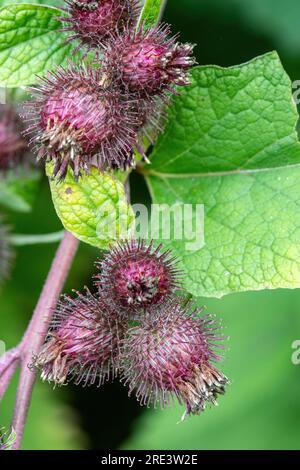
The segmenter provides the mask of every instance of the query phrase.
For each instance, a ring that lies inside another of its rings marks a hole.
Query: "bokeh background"
[[[219,399],[219,406],[198,417],[193,417],[181,424],[177,423],[183,411],[180,406],[163,411],[142,409],[133,398],[128,398],[126,389],[118,383],[108,384],[100,389],[92,388],[83,389],[71,386],[53,390],[49,385],[38,381],[34,392],[23,445],[24,449],[285,449],[300,449],[300,367],[292,364],[292,342],[300,337],[300,290],[278,290],[227,296],[221,300],[199,299],[199,304],[207,304],[208,310],[223,318],[227,333],[230,337],[230,347],[222,368],[232,381],[226,396]],[[273,49],[278,51],[285,68],[293,80],[300,79],[300,5],[299,0],[205,0],[169,0],[164,19],[171,23],[176,31],[182,31],[182,40],[197,43],[196,53],[199,64],[235,65]],[[11,280],[0,293],[0,337],[10,348],[19,341],[31,315],[55,251],[55,244],[19,248]],[[50,199],[48,184],[43,178],[31,214],[20,214],[6,211],[8,221],[17,233],[45,233],[62,229]],[[82,244],[76,258],[65,290],[81,289],[83,285],[90,285],[97,250]],[[8,425],[12,409],[16,384],[14,379],[0,410],[0,425]],[[139,202],[147,197],[145,186],[139,177],[133,176],[133,199]]]

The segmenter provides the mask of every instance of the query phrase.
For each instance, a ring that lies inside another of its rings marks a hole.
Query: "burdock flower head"
[[[8,277],[10,269],[12,258],[12,252],[9,241],[9,228],[5,225],[3,225],[1,217],[0,218],[0,287],[4,280]]]
[[[108,168],[126,169],[134,164],[133,149],[137,142],[141,121],[137,111],[137,102],[128,95],[120,93],[117,88],[106,87],[102,84],[102,76],[100,71],[89,68],[71,66],[67,69],[61,68],[41,81],[39,86],[31,89],[36,96],[36,100],[27,103],[27,116],[32,122],[28,130],[32,135],[32,142],[35,146],[39,159],[43,158],[55,162],[53,176],[57,175],[60,180],[64,178],[69,166],[73,169],[76,180],[83,169],[87,174],[91,165],[96,165],[101,170]]]
[[[67,0],[69,17],[59,18],[62,22],[70,24],[63,29],[73,33],[68,40],[78,39],[83,43],[91,47],[97,47],[105,45],[108,38],[115,32],[121,32],[127,27],[134,27],[137,20],[140,9],[139,4],[137,0]]]
[[[218,343],[225,338],[218,333],[219,323],[210,315],[199,316],[201,309],[191,311],[189,307],[184,308],[176,302],[163,307],[157,316],[150,315],[146,316],[141,324],[129,330],[124,341],[121,356],[121,368],[123,372],[123,380],[129,387],[129,393],[134,392],[141,404],[149,406],[150,404],[166,406],[174,397],[186,406],[185,416],[191,414],[199,414],[204,410],[207,403],[216,404],[217,395],[224,394],[228,380],[212,363],[221,358],[215,349],[222,346]]]
[[[166,90],[173,91],[174,85],[185,86],[189,84],[188,70],[195,62],[191,55],[194,46],[190,44],[181,44],[177,42],[177,37],[169,37],[170,29],[168,25],[160,25],[160,26],[144,30],[142,25],[137,32],[129,29],[123,34],[113,38],[110,43],[105,55],[104,64],[108,75],[118,79],[123,86],[132,91],[141,93],[142,95],[151,96],[159,94],[163,94]]]
[[[114,312],[110,311],[99,296],[94,296],[88,291],[84,294],[77,293],[77,298],[65,297],[63,301],[58,305],[48,337],[40,352],[34,359],[32,366],[41,369],[41,378],[60,386],[72,380],[77,384],[82,383],[83,385],[94,384],[100,385],[115,374],[116,359],[119,352],[119,342],[124,334],[124,325],[119,323]]]
[[[152,242],[148,245],[143,241],[132,240],[120,242],[111,250],[103,260],[97,263],[101,271],[97,278],[96,284],[98,285],[108,303],[132,312],[155,305],[167,300],[178,286],[178,280],[181,272],[176,268],[176,263],[169,251],[162,252],[161,246],[154,247]]]
[[[22,126],[19,118],[12,107],[9,107],[5,105],[0,105],[0,170],[7,170],[14,167],[23,160],[22,159],[27,144],[25,140],[22,136]]]

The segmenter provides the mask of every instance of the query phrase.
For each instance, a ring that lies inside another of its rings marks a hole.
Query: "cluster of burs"
[[[76,292],[75,297],[64,296],[56,310],[48,336],[39,354],[34,358],[32,366],[40,369],[42,379],[60,385],[67,383],[71,380],[77,384],[101,386],[105,381],[118,378],[129,388],[129,394],[134,393],[141,405],[165,407],[176,399],[187,408],[183,416],[203,412],[207,403],[216,404],[217,395],[224,393],[228,379],[213,364],[221,358],[220,352],[225,337],[221,335],[219,322],[210,314],[201,314],[203,308],[196,308],[177,294],[181,287],[182,272],[177,268],[177,262],[169,251],[163,251],[162,247],[135,240],[119,241],[97,264],[97,273],[94,279],[94,293],[87,289],[83,292]]]
[[[32,89],[33,100],[28,104],[26,114],[30,124],[28,130],[33,145],[39,158],[52,161],[54,165],[53,176],[63,180],[69,168],[73,170],[76,180],[83,172],[88,173],[91,164],[98,167],[101,172],[110,169],[125,170],[135,166],[135,149],[145,158],[144,142],[153,143],[157,134],[161,131],[166,107],[178,87],[189,85],[188,70],[195,62],[191,55],[194,46],[188,44],[179,44],[176,37],[170,37],[170,26],[162,24],[148,29],[142,21],[139,25],[140,9],[140,1],[130,0],[72,1],[67,0],[66,16],[61,18],[62,29],[70,32],[68,39],[74,46],[73,61],[65,68],[59,68],[51,72]]]

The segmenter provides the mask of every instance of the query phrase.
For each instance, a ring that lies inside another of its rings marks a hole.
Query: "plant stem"
[[[64,235],[64,231],[60,231],[58,232],[51,233],[45,234],[35,234],[31,235],[23,234],[15,234],[10,236],[10,240],[9,240],[12,245],[19,246],[31,245],[36,244],[40,244],[55,243],[61,241]]]
[[[31,321],[20,345],[21,357],[21,370],[13,418],[12,425],[16,432],[17,436],[12,449],[19,449],[22,439],[26,420],[30,404],[33,386],[35,381],[35,372],[28,368],[34,354],[38,353],[43,343],[47,333],[52,314],[62,290],[79,243],[77,239],[69,232],[65,232],[64,237],[58,249]]]

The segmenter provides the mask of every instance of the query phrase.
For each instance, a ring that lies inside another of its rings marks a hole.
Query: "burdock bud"
[[[188,70],[195,62],[191,55],[194,46],[190,44],[181,44],[177,42],[176,37],[169,37],[170,30],[168,25],[161,25],[161,26],[143,30],[142,26],[137,32],[130,30],[126,30],[126,33],[115,38],[111,41],[105,55],[104,65],[108,74],[118,80],[126,87],[132,91],[138,92],[150,96],[161,94],[167,90],[173,91],[173,85],[185,86],[189,84]]]
[[[220,358],[216,351],[224,337],[218,334],[219,325],[212,315],[198,316],[202,309],[191,311],[189,307],[184,308],[176,302],[162,307],[158,315],[147,315],[141,325],[130,329],[124,340],[122,352],[120,357],[124,383],[129,386],[129,393],[135,392],[140,404],[149,406],[151,404],[165,406],[173,399],[177,398],[181,404],[185,404],[186,411],[183,417],[190,414],[200,414],[205,408],[207,403],[215,405],[218,394],[224,394],[228,380],[212,363]]]
[[[22,131],[22,125],[20,120],[13,108],[5,105],[0,105],[0,170],[7,170],[13,168],[21,162],[27,144],[21,133]]]
[[[132,240],[120,242],[110,251],[103,261],[99,261],[97,265],[101,271],[97,278],[96,284],[100,287],[105,299],[110,303],[130,311],[142,310],[150,306],[156,305],[167,300],[178,286],[178,281],[180,276],[180,272],[176,267],[176,262],[169,251],[162,252],[161,245],[155,248],[152,242],[148,245],[143,241]]]
[[[2,224],[1,217],[0,218],[0,287],[4,280],[8,277],[10,269],[11,263],[13,257],[11,247],[9,241],[9,228]]]
[[[70,165],[77,180],[82,170],[88,174],[91,165],[97,165],[100,171],[109,168],[126,169],[134,164],[133,149],[138,140],[137,133],[141,124],[137,111],[137,102],[116,89],[107,88],[102,85],[103,78],[100,72],[91,68],[73,66],[66,69],[61,68],[44,79],[37,88],[31,89],[36,97],[35,101],[27,103],[28,110],[27,115],[31,122],[28,132],[32,134],[32,142],[35,146],[40,160],[41,158],[55,162],[53,175],[63,180]]]
[[[99,386],[105,381],[113,378],[116,372],[116,362],[119,352],[119,341],[123,337],[125,325],[118,321],[114,312],[109,311],[100,296],[94,296],[87,290],[85,294],[77,293],[77,298],[64,297],[63,301],[59,303],[46,341],[39,354],[34,358],[32,366],[41,369],[41,378],[57,385],[63,385],[73,380],[76,384],[90,385],[95,384]]]
[[[69,17],[59,18],[62,22],[70,24],[63,29],[73,33],[69,40],[79,39],[83,43],[91,47],[105,46],[106,41],[114,33],[122,33],[126,27],[134,28],[140,11],[140,7],[137,0],[67,0]]]

